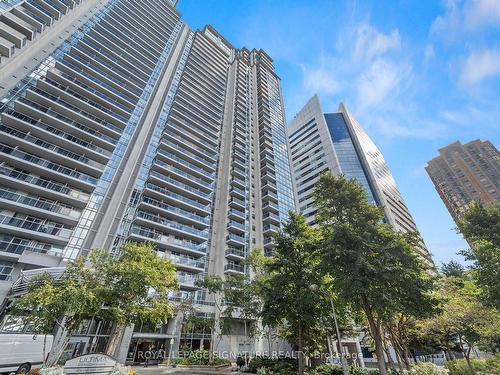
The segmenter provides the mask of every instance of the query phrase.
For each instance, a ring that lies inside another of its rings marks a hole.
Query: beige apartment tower
[[[496,147],[489,141],[474,140],[464,145],[457,141],[439,150],[439,155],[427,163],[426,170],[454,220],[458,221],[461,215],[472,201],[476,200],[487,206],[500,203],[500,154]]]

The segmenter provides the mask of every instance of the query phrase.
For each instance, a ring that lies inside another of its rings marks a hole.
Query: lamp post
[[[342,366],[343,371],[343,375],[349,375],[349,368],[347,362],[342,353],[342,350],[341,337],[338,325],[336,313],[334,305],[333,299],[325,293],[325,297],[329,299],[330,301],[333,316],[336,334],[338,350],[339,356],[340,354],[340,359]],[[311,290],[316,292],[320,292],[320,289],[318,285],[314,284],[313,283],[310,287]]]

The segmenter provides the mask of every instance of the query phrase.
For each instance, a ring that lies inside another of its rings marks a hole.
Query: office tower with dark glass
[[[312,194],[315,184],[322,173],[329,171],[335,175],[343,175],[347,178],[354,178],[365,188],[370,202],[384,207],[385,221],[397,230],[406,232],[417,231],[416,225],[405,203],[383,156],[380,151],[345,106],[341,102],[337,113],[323,113],[318,97],[314,95],[289,124],[288,131],[291,150],[292,166],[297,194],[299,210],[304,213],[309,223],[313,224],[315,211]],[[421,254],[432,263],[430,256],[422,240],[421,247]]]
[[[463,145],[459,142],[455,142],[439,150],[439,155],[428,162],[426,169],[435,187],[454,220],[458,221],[460,216],[472,201],[476,200],[487,206],[500,203],[500,154],[496,147],[489,141],[474,140]]]
[[[294,204],[287,138],[279,76],[275,74],[272,59],[262,50],[236,49],[211,27],[192,32],[180,19],[175,0],[11,0],[1,3],[0,13],[0,300],[5,308],[11,299],[24,292],[29,279],[43,271],[59,276],[66,262],[87,254],[93,247],[116,251],[125,240],[152,241],[157,247],[158,255],[171,259],[177,266],[180,290],[172,295],[172,301],[193,300],[200,314],[209,317],[217,315],[212,297],[195,286],[195,281],[206,274],[219,275],[248,272],[242,262],[251,247],[258,246],[268,251],[272,245],[271,237]],[[203,332],[183,332],[180,317],[161,327],[137,326],[127,331],[117,357],[134,361],[137,350],[151,345],[167,349],[172,338],[176,349],[183,342],[206,347],[211,337]],[[107,346],[109,323],[91,321],[71,340],[67,351],[102,351]],[[258,343],[250,343],[239,322],[234,321],[234,334],[224,337],[218,349],[249,350]]]

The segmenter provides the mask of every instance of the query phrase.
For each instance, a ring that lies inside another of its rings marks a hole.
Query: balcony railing
[[[230,272],[232,271],[240,273],[244,273],[245,271],[245,267],[242,265],[235,264],[231,263],[229,263],[224,266],[224,271],[226,272]]]
[[[0,188],[0,199],[5,199],[17,203],[21,204],[28,205],[35,208],[44,210],[71,217],[71,218],[78,219],[81,213],[79,210],[76,210],[69,206],[64,205],[60,203],[30,197],[16,193]]]
[[[51,170],[57,172],[93,185],[97,184],[97,179],[88,175],[82,173],[68,168],[50,161],[39,158],[31,154],[19,150],[3,144],[0,144],[0,152],[19,158],[37,165]]]
[[[149,197],[147,196],[143,196],[143,202],[147,203],[160,208],[166,211],[177,214],[182,216],[187,217],[201,223],[206,224],[210,223],[208,217],[204,217],[200,216],[188,211],[172,206],[165,203]]]
[[[27,184],[31,184],[67,195],[75,199],[86,202],[89,198],[88,194],[71,188],[67,185],[46,180],[42,178],[23,173],[15,170],[9,167],[4,166],[0,166],[0,174],[19,180]]]
[[[19,228],[42,233],[69,239],[72,232],[72,230],[61,227],[61,225],[47,221],[41,221],[39,222],[26,219],[22,219],[10,216],[0,215],[0,224],[5,225],[11,226]]]
[[[204,205],[197,201],[192,199],[187,198],[179,194],[172,192],[167,189],[159,187],[156,185],[151,183],[147,183],[146,188],[153,190],[161,194],[172,198],[183,202],[190,205],[201,209],[208,212],[210,211],[210,206],[208,205]],[[150,173],[153,174],[153,172]]]
[[[165,227],[182,231],[204,238],[208,238],[208,230],[200,230],[187,225],[181,224],[174,221],[169,220],[158,215],[154,215],[143,211],[138,211],[136,215],[137,217],[141,218],[158,223]]]

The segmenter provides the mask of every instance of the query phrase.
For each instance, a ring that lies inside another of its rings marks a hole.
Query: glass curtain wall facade
[[[24,290],[30,278],[45,270],[59,276],[67,261],[87,255],[92,248],[103,248],[116,253],[124,240],[151,241],[156,245],[158,254],[176,263],[180,289],[170,295],[173,302],[192,300],[202,316],[218,318],[212,297],[195,286],[195,281],[207,274],[248,273],[242,261],[253,245],[272,251],[271,238],[294,205],[288,146],[279,76],[275,74],[272,60],[263,50],[236,49],[209,25],[203,30],[191,31],[180,20],[175,1],[99,0],[29,0],[22,2],[11,2],[0,9],[2,22],[13,25],[7,40],[25,39],[8,52],[0,46],[0,96],[0,299],[4,304]],[[164,348],[174,339],[174,350],[180,346],[179,338],[205,346],[211,337],[181,334],[182,319],[180,315],[162,327],[135,327],[125,333],[116,358],[133,361],[138,348],[150,344],[153,335]],[[105,349],[109,325],[90,322],[72,346],[81,352]],[[248,339],[240,333],[225,337],[219,350],[239,350]],[[240,332],[240,328],[235,321],[235,332]],[[91,336],[102,336],[97,342]]]
[[[380,151],[341,102],[338,113],[323,113],[318,97],[314,95],[295,117],[288,127],[294,176],[296,186],[299,209],[303,212],[310,224],[314,224],[314,215],[316,211],[314,207],[312,194],[315,184],[323,172],[329,171],[335,175],[343,175],[348,178],[354,178],[365,188],[370,202],[382,206],[385,213],[385,221],[399,231],[408,232],[419,231],[398,189],[395,181]],[[422,239],[420,246],[422,257],[433,263]]]

